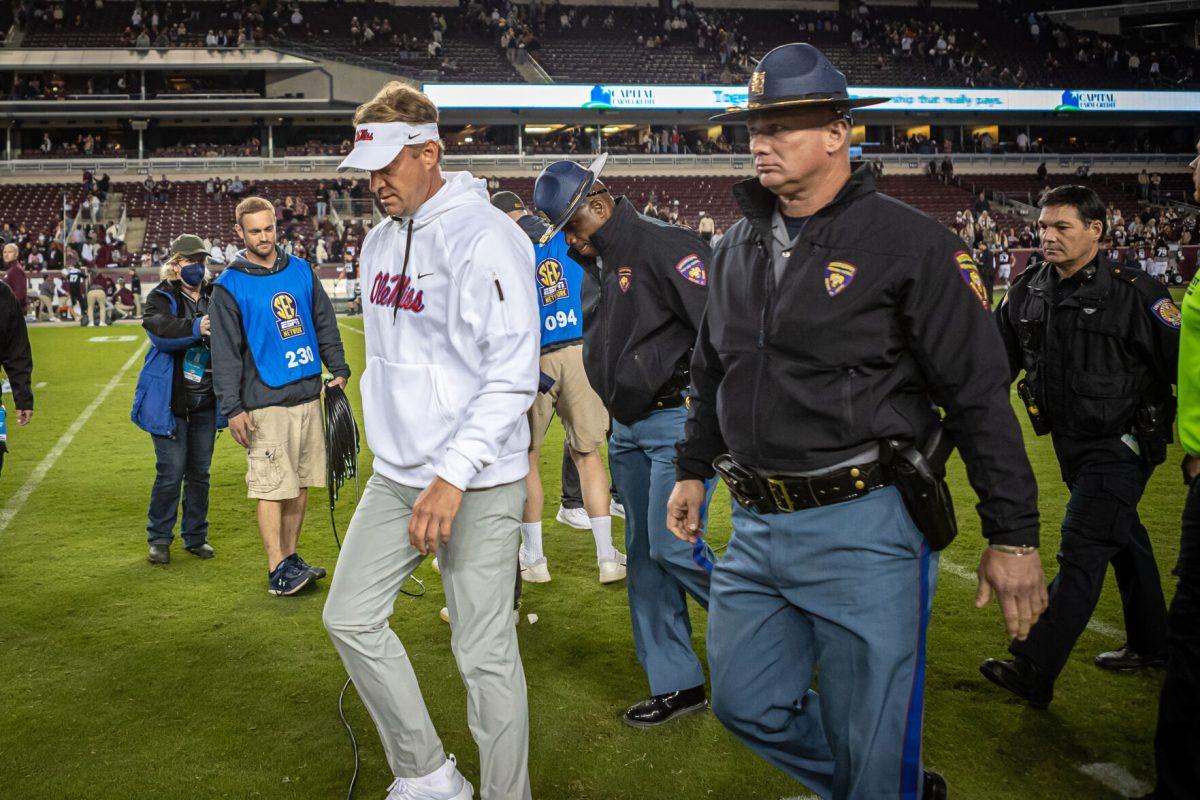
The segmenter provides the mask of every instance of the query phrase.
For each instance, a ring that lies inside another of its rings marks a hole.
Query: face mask
[[[180,273],[183,282],[191,286],[200,286],[204,278],[205,268],[204,264],[194,263],[185,265],[181,268]]]

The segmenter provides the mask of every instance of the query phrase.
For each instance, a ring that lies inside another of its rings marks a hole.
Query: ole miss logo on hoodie
[[[373,304],[419,313],[424,310],[423,291],[413,289],[411,276],[405,275],[393,275],[386,273],[380,273],[375,276],[368,299]]]

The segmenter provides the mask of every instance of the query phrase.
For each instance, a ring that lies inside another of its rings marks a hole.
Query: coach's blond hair
[[[353,124],[403,122],[412,125],[419,125],[439,122],[439,111],[435,104],[423,93],[400,81],[390,81],[383,86],[372,99],[357,107]],[[444,143],[438,140],[439,154],[444,152]],[[414,145],[418,150],[424,145]]]
[[[421,92],[400,81],[390,81],[379,90],[374,97],[357,108],[354,119],[354,125],[376,122],[403,122],[416,125],[438,122],[439,114],[438,109],[428,97]]]

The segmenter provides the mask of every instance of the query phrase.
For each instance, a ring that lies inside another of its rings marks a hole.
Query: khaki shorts
[[[583,364],[583,345],[566,346],[540,357],[540,370],[555,381],[550,391],[538,394],[528,414],[531,436],[531,450],[540,450],[550,423],[556,410],[562,419],[567,436],[567,443],[575,452],[583,454],[595,451],[605,442],[609,426],[609,416],[601,399],[589,383]]]
[[[303,404],[289,407],[275,406],[252,410],[248,413],[254,428],[248,453],[247,485],[249,498],[270,500],[288,500],[296,498],[303,487],[324,487],[326,483],[326,458],[321,418],[321,404],[318,398]]]

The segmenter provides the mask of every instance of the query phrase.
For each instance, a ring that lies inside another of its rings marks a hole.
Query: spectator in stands
[[[171,183],[164,173],[157,185],[156,202],[163,204],[168,204],[170,192],[171,187]]]
[[[1046,181],[1048,174],[1048,170],[1045,162],[1043,160],[1039,165],[1036,171],[1036,175],[1039,180],[1044,183]]]
[[[240,199],[244,193],[245,195],[245,185],[237,175],[235,175],[233,181],[229,183],[226,191],[229,196],[235,199]]]
[[[1140,199],[1144,202],[1149,201],[1150,185],[1150,177],[1144,168],[1137,177],[1138,188]]]
[[[54,147],[49,135],[50,134],[44,132],[41,143],[39,148],[43,154],[48,155],[53,152]]]
[[[203,249],[198,236],[180,236],[172,243],[171,257],[160,273],[161,281],[149,296],[143,325],[152,343],[135,390],[140,402],[135,406],[133,422],[152,435],[157,463],[156,476],[150,499],[147,529],[150,563],[168,565],[182,486],[183,502],[182,536],[186,550],[201,559],[213,558],[214,552],[208,541],[209,472],[216,432],[225,423],[216,410],[208,343],[211,327],[207,312],[210,290]]]
[[[1162,179],[1160,174],[1154,173],[1149,177],[1150,193],[1150,201],[1156,204],[1161,203],[1161,185]]]
[[[712,217],[707,215],[705,211],[700,211],[699,215],[698,232],[701,238],[707,243],[711,245],[715,231],[715,223]]]

